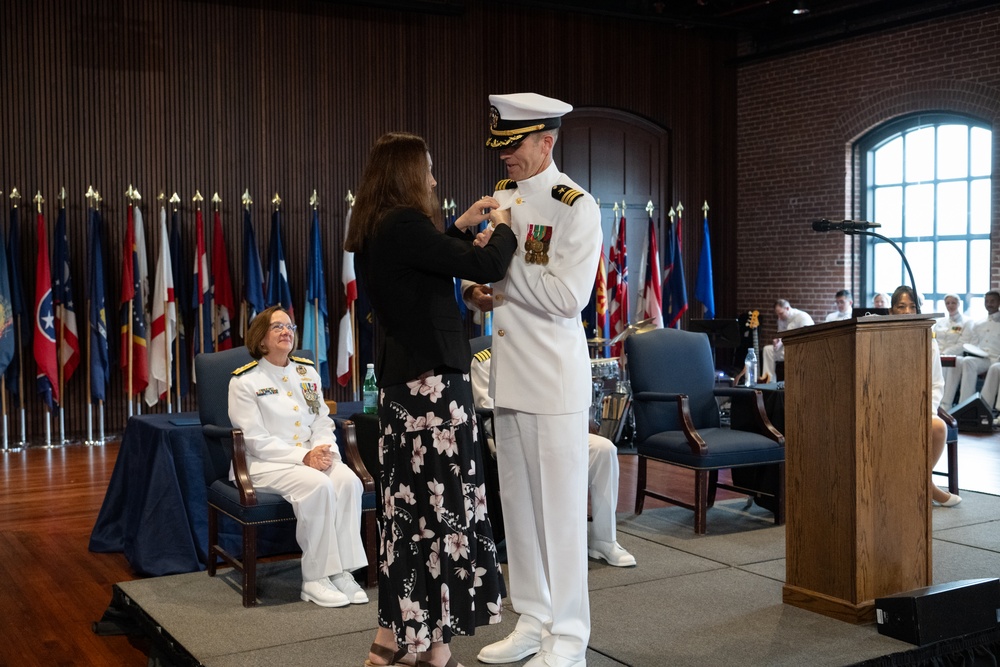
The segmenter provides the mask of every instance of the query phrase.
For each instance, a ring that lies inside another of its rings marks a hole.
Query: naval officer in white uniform
[[[491,127],[487,147],[497,150],[509,177],[498,184],[494,196],[504,209],[509,207],[518,247],[505,278],[493,285],[494,325],[490,395],[494,398],[497,457],[507,545],[510,599],[520,617],[515,630],[507,638],[483,648],[477,659],[490,664],[513,662],[535,654],[526,664],[531,667],[584,667],[590,626],[587,568],[588,411],[591,401],[591,374],[587,345],[579,314],[590,297],[602,241],[599,210],[594,198],[556,168],[551,153],[562,117],[573,108],[564,102],[532,93],[491,96]]]
[[[285,310],[272,306],[251,321],[246,338],[247,349],[256,360],[233,372],[229,390],[229,414],[232,424],[244,432],[250,478],[257,489],[279,494],[292,504],[297,521],[296,539],[303,552],[301,562],[303,582],[300,598],[328,608],[367,603],[369,598],[350,573],[368,564],[360,536],[362,482],[341,459],[334,435],[334,426],[322,394],[321,380],[311,360],[289,356],[295,345],[295,328]]]

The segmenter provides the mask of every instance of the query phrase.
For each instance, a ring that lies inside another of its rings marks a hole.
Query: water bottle
[[[374,366],[373,362],[367,365],[367,371],[363,383],[362,393],[363,397],[363,412],[366,414],[377,414],[377,403],[378,389],[376,385]]]
[[[750,347],[745,358],[746,381],[746,386],[752,386],[756,384],[757,378],[757,368],[758,362],[756,353],[753,347]]]

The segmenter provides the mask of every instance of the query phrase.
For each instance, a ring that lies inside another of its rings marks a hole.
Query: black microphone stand
[[[907,271],[910,281],[910,285],[914,292],[915,298],[919,298],[919,293],[917,290],[912,270],[905,255],[899,246],[892,240],[878,233],[866,230],[843,230],[846,235],[853,235],[857,234],[875,237],[889,243],[899,254]]]

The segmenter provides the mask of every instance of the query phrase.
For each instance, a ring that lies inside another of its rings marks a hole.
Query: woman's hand
[[[327,444],[317,446],[307,452],[303,459],[304,464],[320,471],[324,471],[331,467],[334,461],[331,451],[331,445]]]
[[[495,209],[490,212],[489,216],[490,224],[483,231],[478,234],[473,242],[474,246],[483,247],[489,242],[494,230],[497,226],[502,224],[510,226],[510,209]]]
[[[498,200],[491,196],[485,196],[474,202],[456,221],[454,226],[463,231],[487,219],[492,211],[500,206]]]

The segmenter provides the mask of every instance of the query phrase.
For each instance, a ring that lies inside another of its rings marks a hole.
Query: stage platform
[[[773,526],[771,513],[738,500],[722,502],[708,513],[708,535],[696,536],[692,531],[693,513],[679,508],[651,509],[641,515],[619,514],[619,541],[637,557],[637,568],[621,569],[590,561],[592,628],[587,666],[783,665],[926,664],[935,653],[992,654],[1000,643],[1000,630],[921,648],[877,634],[875,625],[856,626],[783,604],[785,528]],[[299,600],[300,573],[297,559],[262,565],[259,608],[243,609],[233,570],[222,570],[214,580],[204,572],[150,578],[116,584],[110,614],[154,637],[151,664],[242,667],[280,664],[284,667],[325,665],[355,667],[363,664],[376,627],[376,591],[369,591],[372,603],[328,610]],[[957,507],[933,509],[934,583],[1000,576],[1000,497],[963,491],[964,502]],[[452,652],[467,667],[479,665],[475,657],[480,647],[502,638],[515,627],[516,614],[506,606],[501,624],[479,628],[475,636],[455,638]],[[948,664],[975,664],[967,660]]]

